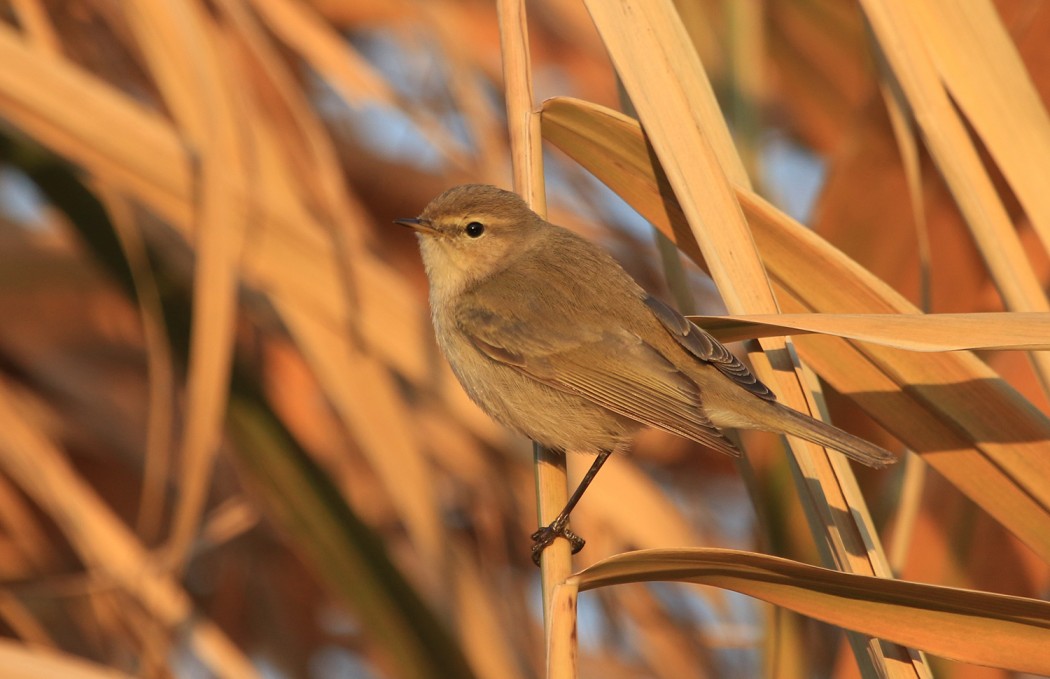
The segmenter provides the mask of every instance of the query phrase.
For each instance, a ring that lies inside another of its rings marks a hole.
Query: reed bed
[[[0,5],[0,673],[5,677],[610,677],[936,677],[993,679],[1050,674],[1050,322],[1048,61],[1050,10],[1037,1],[606,1],[146,0],[10,0]],[[495,425],[464,396],[434,344],[416,243],[390,220],[414,215],[440,190],[467,181],[513,187],[549,218],[605,244],[640,281],[740,350],[782,400],[901,453],[899,464],[883,472],[851,467],[838,453],[761,434],[743,435],[739,464],[662,432],[644,431],[631,454],[610,461],[572,518],[588,547],[575,558],[560,544],[534,568],[527,537],[589,465],[585,457],[550,455]],[[780,175],[819,166],[812,204]]]

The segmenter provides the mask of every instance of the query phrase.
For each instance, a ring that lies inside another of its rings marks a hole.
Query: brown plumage
[[[432,314],[437,339],[459,380],[474,401],[498,421],[553,449],[599,454],[591,477],[610,452],[624,448],[638,428],[655,426],[734,456],[740,453],[721,429],[744,428],[791,434],[835,449],[868,466],[881,467],[896,460],[889,451],[777,403],[774,394],[716,339],[643,290],[605,251],[576,235],[537,216],[516,194],[485,185],[467,185],[450,189],[430,202],[418,219],[396,220],[417,230],[429,282]],[[558,535],[569,536],[577,550],[583,543],[567,530],[568,513],[583,490],[582,485],[558,520],[536,534],[535,556]]]

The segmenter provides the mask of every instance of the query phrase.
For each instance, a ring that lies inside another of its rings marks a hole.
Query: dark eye
[[[482,223],[474,221],[467,224],[465,228],[465,231],[468,236],[472,238],[478,238],[484,233],[485,229],[484,225]]]

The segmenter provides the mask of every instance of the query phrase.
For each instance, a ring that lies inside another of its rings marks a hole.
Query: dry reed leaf
[[[935,655],[964,662],[1039,674],[1050,673],[1050,656],[1044,652],[1050,643],[1050,603],[1040,600],[845,573],[767,555],[726,549],[698,549],[694,550],[650,550],[613,556],[575,575],[566,583],[582,591],[624,583],[675,580],[731,589],[847,629],[908,645]]]
[[[1050,350],[1050,313],[1024,312],[963,314],[784,314],[760,316],[690,316],[692,320],[724,342],[740,341],[763,336],[815,333],[851,339],[919,352],[975,350]]]
[[[173,221],[188,222],[192,213],[189,201],[180,198],[193,194],[192,178],[186,159],[186,151],[168,121],[86,72],[65,61],[42,59],[22,41],[16,31],[0,22],[0,61],[8,66],[0,71],[0,105],[4,118],[28,134],[101,177],[137,196]],[[77,101],[77,107],[68,106],[69,101]],[[111,134],[112,129],[119,129],[122,134]]]
[[[1034,272],[1001,199],[985,169],[964,122],[950,99],[932,52],[937,43],[951,42],[951,49],[975,51],[979,47],[992,53],[1006,49],[1002,41],[989,38],[977,43],[960,42],[958,36],[947,32],[947,27],[953,23],[934,16],[924,22],[922,12],[911,5],[875,0],[860,0],[877,42],[899,86],[892,91],[903,97],[922,133],[927,146],[966,221],[1007,308],[1016,311],[1050,312],[1050,305]],[[1050,354],[1032,354],[1032,360],[1045,386],[1050,384]],[[1005,56],[998,63],[1021,66],[1015,54],[1009,63]],[[994,77],[1025,78],[1024,74],[1012,73]],[[945,32],[941,37],[930,37],[937,32]]]
[[[59,676],[65,679],[132,679],[132,675],[54,650],[40,647],[29,647],[6,640],[0,640],[0,665],[4,670],[5,679],[54,679]]]
[[[342,417],[363,435],[364,450],[388,481],[415,541],[428,558],[440,563],[444,545],[443,528],[422,461],[395,388],[377,386],[391,379],[374,365],[358,371],[346,363],[349,320],[339,269],[323,227],[294,194],[295,178],[290,176],[269,131],[249,124],[259,191],[247,192],[246,187],[231,186],[237,203],[248,206],[258,218],[244,254],[243,274],[249,283],[271,295]],[[29,73],[58,83],[61,96],[103,102],[89,119],[96,129],[82,128],[80,117],[67,117],[61,106],[32,94],[42,88],[19,77],[7,83],[0,74],[0,107],[26,129],[99,176],[145,201],[189,238],[192,231],[194,200],[190,157],[169,124],[148,114],[142,107],[63,62],[35,62],[8,30],[0,26],[0,55],[11,54],[19,63],[36,64]],[[429,383],[432,373],[424,357],[434,354],[425,343],[430,332],[408,330],[425,327],[426,315],[405,281],[374,255],[362,254],[355,263],[366,344],[382,358],[418,382]],[[462,420],[491,435],[492,427],[462,395],[448,402],[467,415]],[[104,132],[110,120],[118,120],[140,146],[131,154]],[[386,436],[375,429],[376,422],[387,422]],[[374,393],[375,399],[358,399],[359,393]],[[164,174],[149,168],[164,164]]]
[[[768,10],[764,3],[728,3],[724,6],[725,16],[722,23],[727,27],[726,36],[729,71],[726,75],[726,80],[732,83],[726,103],[727,116],[733,120],[736,148],[748,177],[762,178],[762,112],[770,89],[767,82],[768,73],[764,67],[768,41],[766,30]],[[676,3],[679,14],[683,16],[682,9],[683,3]],[[718,77],[718,71],[711,71],[713,79]],[[700,55],[701,49],[694,41],[694,46]],[[704,61],[706,65],[710,70],[710,62]]]
[[[710,83],[670,0],[640,0],[611,3],[585,0],[616,70],[646,130],[648,140],[692,232],[706,258],[707,267],[729,312],[775,313],[779,310],[733,186],[750,186]],[[874,526],[864,524],[864,498],[858,491],[849,466],[832,464],[825,449],[788,437],[788,443],[801,474],[794,478],[813,532],[828,563],[851,572],[893,576],[883,557]],[[774,386],[783,402],[799,411],[817,413],[813,385],[802,384],[797,357],[784,339],[770,338],[761,341],[764,357],[753,362],[759,378]],[[852,637],[860,664],[884,668],[889,660],[897,677],[922,675],[923,661],[902,648]]]
[[[1042,452],[1050,435],[1050,422],[971,353],[960,352],[917,355],[872,344],[861,349],[838,339],[800,336],[795,341],[804,358],[841,393],[851,394],[868,413],[918,453],[961,490],[1024,541],[1046,561],[1050,561],[1050,470]],[[780,296],[782,307],[824,313],[917,313],[916,309],[898,294],[812,233],[746,190],[737,189],[769,272],[786,294]],[[544,104],[544,134],[603,181],[702,265],[698,249],[685,232],[681,210],[674,201],[661,195],[661,184],[637,122],[612,111],[576,100],[554,99]],[[798,299],[791,307],[789,294]]]
[[[145,65],[161,95],[164,105],[185,137],[183,141],[199,146],[209,140],[211,128],[208,120],[206,107],[214,103],[211,99],[216,93],[208,88],[209,74],[203,71],[211,55],[207,53],[214,48],[204,35],[191,33],[192,29],[201,30],[201,17],[195,13],[195,3],[149,2],[134,0],[127,4],[125,11],[126,20],[143,56]],[[205,49],[205,54],[198,54],[196,47]],[[199,149],[201,153],[207,153],[207,149]]]
[[[0,59],[13,67],[0,73],[0,108],[6,118],[88,171],[143,201],[188,238],[192,232],[194,195],[191,158],[170,123],[68,62],[39,60],[10,29],[0,23]],[[262,176],[260,183],[281,191],[241,198],[259,212],[260,231],[250,242],[243,263],[252,285],[285,297],[327,321],[334,328],[345,329],[350,321],[341,296],[338,270],[322,228],[310,212],[297,203],[289,188],[287,170],[269,170],[280,162],[268,148],[256,149],[257,170]],[[418,383],[429,380],[427,316],[404,277],[376,257],[361,256],[359,287],[370,295],[360,303],[366,343],[386,361]],[[84,101],[77,115],[61,102]],[[111,127],[122,130],[120,135],[106,134]]]
[[[915,135],[914,123],[903,107],[901,102],[888,83],[889,78],[883,77],[880,81],[880,90],[892,127],[907,185],[915,231],[919,270],[919,307],[924,312],[928,312],[932,309],[931,272],[932,267],[930,238],[922,180],[922,170],[918,142]],[[885,70],[886,64],[880,61],[880,65]]]
[[[359,554],[346,546],[345,541],[340,542],[340,526],[332,526],[331,521],[331,516],[319,516],[323,520],[318,522],[316,514],[312,523],[316,524],[322,529],[319,535],[314,526],[305,527],[299,526],[289,529],[294,534],[301,540],[296,546],[301,552],[315,553],[311,550],[320,550],[317,543],[328,550],[324,554],[324,558],[317,559],[321,564],[314,563],[313,566],[323,571],[325,567],[332,568],[331,564],[338,564],[337,572],[334,576],[331,572],[327,574],[330,579],[329,584],[335,591],[345,595],[345,591],[354,587],[343,587],[346,572],[352,572],[356,574],[355,578],[351,578],[359,591],[364,590],[360,600],[355,601],[353,597],[349,597],[353,610],[359,610],[357,605],[362,600],[368,603],[374,603],[378,598],[385,606],[384,610],[379,612],[371,611],[361,615],[370,624],[370,629],[375,630],[381,627],[376,618],[383,618],[387,623],[391,623],[398,633],[404,634],[405,628],[427,628],[426,622],[430,622],[430,628],[440,627],[422,611],[418,598],[404,597],[397,603],[403,603],[404,598],[412,599],[415,606],[403,607],[384,599],[383,596],[391,596],[394,589],[394,594],[407,592],[412,595],[412,591],[402,580],[398,579],[396,572],[387,559],[381,559],[382,575],[380,586],[373,580],[367,580],[361,573],[373,564],[365,566],[361,562],[372,554],[366,551],[364,555]],[[273,447],[273,441],[267,440],[259,442],[247,441],[238,438],[237,451],[249,453],[241,456],[238,460],[244,463],[244,458],[253,458],[258,456],[262,448]],[[428,651],[433,651],[437,648],[442,649],[440,653],[432,653],[429,658],[425,658],[421,661],[415,656],[417,666],[433,659],[436,654],[444,658],[450,656],[456,657],[455,645],[447,643],[446,636],[436,635],[438,640],[430,640],[433,644]],[[292,502],[297,505],[307,504],[313,497],[310,491],[314,491],[330,502],[337,510],[342,506],[339,501],[332,501],[334,494],[330,489],[319,490],[311,488],[293,497]],[[392,648],[396,648],[403,655],[410,655],[403,649],[412,644],[412,639],[403,639],[391,642]],[[231,407],[231,430],[236,431],[238,419]],[[442,676],[463,676],[463,672],[444,673],[444,666],[436,672]],[[358,558],[353,567],[346,569],[345,564],[348,559],[348,553],[351,560]],[[391,631],[389,626],[376,635],[379,637],[387,639],[394,638],[381,633]],[[426,565],[441,569],[440,563],[435,566],[434,561],[425,560]],[[280,469],[273,469],[272,463],[267,471],[279,476]],[[358,533],[366,533],[375,543],[376,537],[370,533],[359,528]],[[244,395],[234,399],[234,405],[239,402],[243,407]],[[442,576],[439,569],[433,577],[439,580]],[[394,585],[386,589],[381,585],[388,585],[394,579]],[[303,546],[303,542],[310,543],[308,535],[313,539],[313,543]],[[405,623],[404,617],[410,618],[411,622]],[[392,624],[390,618],[398,618]],[[324,519],[328,519],[329,523],[325,523]],[[355,543],[352,547],[360,547]],[[329,530],[326,534],[323,529]],[[343,509],[343,515],[347,513]]]
[[[249,153],[241,129],[250,122],[234,91],[228,58],[209,13],[197,3],[132,2],[128,7],[138,44],[146,46],[147,63],[168,108],[173,112],[180,138],[198,160],[199,175],[195,176],[198,191],[194,219],[194,243],[197,256],[194,274],[192,318],[187,383],[187,413],[180,445],[180,491],[175,504],[167,556],[175,568],[183,568],[200,523],[211,484],[211,473],[220,442],[229,387],[238,281],[238,265],[248,222],[248,210],[241,197],[252,193]]]
[[[902,574],[906,565],[921,512],[923,495],[926,488],[927,468],[916,455],[906,455],[902,460],[903,470],[900,494],[894,510],[893,522],[894,527],[890,544],[887,550],[888,559],[897,574]],[[927,554],[932,550],[924,543],[922,553]]]
[[[747,185],[748,180],[702,68],[671,5],[663,2],[637,3],[587,4],[626,88],[645,123],[656,155],[660,157],[666,176],[701,251],[709,254],[707,265],[729,310],[738,313],[748,310],[776,311],[776,306],[729,180]],[[789,404],[804,411],[808,405],[796,380],[786,379],[779,390]],[[789,375],[794,367],[783,362],[789,358],[782,341],[768,340],[765,349],[776,357],[777,368]],[[803,462],[808,474],[817,474],[816,461],[807,457]],[[814,507],[828,506],[828,497],[816,497]],[[815,513],[831,519],[834,513],[815,509]],[[772,372],[763,376],[773,385]],[[544,105],[545,119],[551,109]],[[756,369],[764,371],[761,361]]]
[[[21,128],[93,174],[141,200],[189,238],[192,232],[194,195],[191,158],[170,123],[68,62],[36,59],[11,30],[0,24],[0,60],[13,66],[0,72],[0,111]],[[332,247],[314,213],[298,203],[290,188],[298,183],[289,179],[288,170],[269,143],[254,148],[259,184],[271,190],[241,197],[258,215],[257,231],[246,247],[241,273],[249,284],[318,317],[335,332],[345,332],[351,324]],[[363,293],[358,300],[358,324],[369,350],[416,384],[427,385],[433,383],[435,355],[427,313],[403,275],[370,252],[361,252],[354,262],[355,288]],[[442,361],[438,386],[442,402],[483,440],[493,440],[494,427],[466,397]],[[68,101],[85,101],[78,115],[62,103]],[[121,129],[121,136],[107,133],[112,128]]]
[[[214,106],[210,115],[228,122],[207,142],[213,151],[205,155],[201,175],[200,214],[195,243],[196,261],[193,286],[194,296],[187,383],[187,415],[179,454],[180,493],[176,502],[169,548],[174,564],[184,564],[198,530],[211,483],[214,460],[219,448],[229,388],[238,293],[238,263],[243,245],[249,216],[237,195],[253,190],[250,185],[237,192],[229,187],[245,175],[246,149],[241,147],[242,137],[230,113],[219,113]]]
[[[184,636],[196,655],[218,676],[236,678],[257,677],[252,664],[215,625],[195,612],[189,595],[169,576],[157,573],[146,550],[107,505],[71,466],[54,444],[21,417],[17,405],[19,396],[0,383],[0,466],[61,528],[83,561],[103,578],[122,588],[167,629]]]
[[[649,138],[702,251],[707,255],[707,265],[730,311],[754,310],[776,311],[776,305],[729,180],[746,186],[748,181],[701,67],[690,47],[683,43],[675,15],[665,3],[648,3],[641,8],[610,10],[609,6],[593,3],[588,6],[649,132]],[[875,536],[873,527],[856,525],[867,512],[850,510],[865,503],[854,484],[840,476],[853,474],[847,466],[833,467],[822,449],[793,440],[789,441],[802,474],[795,480],[813,530],[828,562],[849,571],[891,575],[876,544],[860,536]],[[816,392],[799,383],[798,366],[783,340],[764,340],[765,357],[754,361],[759,377],[775,385],[783,400],[798,410],[816,412],[815,405],[807,396]],[[903,659],[907,652],[874,644],[865,650],[857,639],[858,657],[881,665],[884,652]],[[778,382],[764,360],[771,360],[784,378]],[[645,23],[639,26],[638,17],[645,16]]]
[[[1050,520],[1050,461],[1044,453],[1050,430],[1049,419],[969,351],[918,354],[872,344],[856,345],[814,335],[796,337],[800,352],[837,390],[853,397],[873,417],[960,487],[963,491],[1047,559],[1046,521]],[[749,213],[756,236],[769,256],[767,262],[779,281],[798,298],[805,298],[805,310],[896,312],[916,313],[914,307],[807,229],[793,222],[756,197],[742,194],[741,199]],[[803,311],[796,302],[785,310]]]
[[[274,303],[311,362],[342,420],[348,425],[391,496],[422,559],[433,565],[428,585],[434,593],[440,591],[438,574],[443,573],[447,539],[427,465],[408,413],[388,372],[352,341],[360,327],[358,311],[370,303],[373,282],[362,278],[358,263],[367,258],[360,237],[341,237],[342,232],[359,233],[364,229],[346,229],[339,225],[364,223],[367,218],[342,187],[342,179],[329,138],[288,79],[278,85],[312,156],[299,173],[292,173],[286,159],[290,150],[277,129],[258,124],[255,147],[266,160],[260,183],[263,195],[282,196],[288,211],[311,213],[297,198],[311,195],[312,188],[297,189],[302,183],[318,185],[317,197],[332,225],[327,234],[317,232],[317,217],[294,224],[268,225],[266,231],[285,238],[288,230],[298,243],[305,241],[315,242],[315,257],[294,258],[275,256],[269,261],[280,280],[312,286],[327,285],[326,297],[331,308],[345,320],[331,328],[301,306],[302,296],[293,301],[274,298]],[[267,58],[267,50],[258,44],[253,49],[260,58]],[[388,334],[398,334],[388,323],[379,327]],[[325,264],[326,277],[318,278],[318,264]],[[353,309],[349,298],[356,298],[358,309]],[[282,70],[266,69],[273,77]],[[369,394],[369,399],[360,400],[360,394]],[[252,120],[262,119],[261,110]]]
[[[942,0],[913,4],[914,18],[953,102],[960,108],[1002,171],[1046,248],[1050,249],[1050,195],[1046,192],[1043,178],[1050,174],[1050,118],[993,3],[983,0],[962,3]]]
[[[643,0],[617,3],[586,2],[588,8],[652,144],[702,252],[718,255],[707,263],[727,307],[732,313],[775,311],[775,303],[758,260],[730,182],[748,183],[747,175],[737,155],[707,78],[682,26],[669,2]]]
[[[167,337],[160,293],[139,225],[135,222],[132,206],[118,194],[101,188],[98,192],[105,203],[116,235],[119,240],[135,286],[135,295],[142,324],[147,362],[147,379],[149,390],[142,486],[136,530],[147,544],[153,544],[160,537],[165,504],[165,488],[169,478],[173,443],[176,378],[171,346]]]
[[[33,58],[10,29],[0,25],[0,54],[17,68],[18,77],[0,81],[0,99],[5,117],[101,178],[136,196],[187,235],[192,232],[193,178],[189,155],[170,124],[86,73],[65,62],[46,62]],[[276,220],[275,229],[259,236],[264,246],[255,248],[253,254],[268,266],[265,270],[270,276],[281,277],[280,258],[302,254],[304,261],[320,267],[331,261],[324,251],[323,229],[295,228],[299,225],[314,225],[316,219],[297,205],[286,189],[274,195],[241,197],[240,202],[254,202],[264,220]],[[345,326],[347,316],[336,312],[341,306],[335,268],[329,268],[332,285],[310,279],[288,281],[310,306],[315,306],[337,326]],[[377,293],[387,295],[379,304],[388,309],[402,309],[415,297],[397,274],[390,272],[373,286]],[[409,375],[425,374],[426,366],[417,359],[424,351],[400,351],[403,347],[397,344],[389,353]],[[84,115],[67,115],[68,109],[57,102],[82,99],[93,105]],[[122,135],[104,134],[110,124],[122,129]],[[262,166],[273,157],[259,155],[254,159]],[[374,341],[376,349],[382,352],[390,342]],[[382,262],[368,269],[370,273],[383,268]],[[50,88],[37,87],[40,82],[49,82]],[[42,90],[54,96],[36,96]],[[405,333],[409,339],[422,333]],[[283,175],[272,183],[288,178]]]

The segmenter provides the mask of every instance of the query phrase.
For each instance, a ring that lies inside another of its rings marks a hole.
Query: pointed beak
[[[410,228],[420,233],[435,234],[436,232],[430,225],[428,221],[424,221],[416,218],[401,218],[393,220],[393,223]]]

